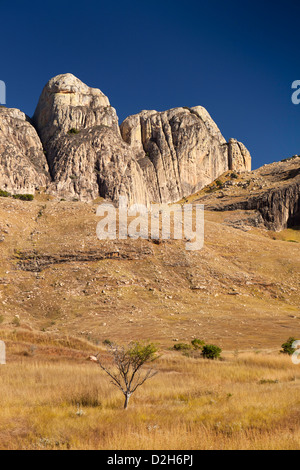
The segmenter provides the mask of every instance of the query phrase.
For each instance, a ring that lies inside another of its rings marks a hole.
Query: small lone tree
[[[157,358],[157,347],[152,343],[144,345],[138,342],[133,342],[126,347],[111,343],[106,345],[107,350],[111,356],[116,369],[116,371],[104,365],[103,361],[99,354],[95,356],[90,356],[90,360],[99,364],[100,368],[108,374],[111,379],[112,384],[116,386],[123,393],[125,397],[124,409],[127,409],[131,395],[150,378],[157,374],[157,371],[151,368],[149,369],[143,374],[141,370],[146,363],[153,363]]]

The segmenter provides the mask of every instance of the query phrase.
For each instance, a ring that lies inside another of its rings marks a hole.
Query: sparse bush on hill
[[[75,135],[73,134],[79,134],[80,131],[77,129],[73,128],[69,130],[68,133],[68,134],[73,135],[71,134]]]
[[[174,350],[179,351],[185,351],[193,349],[191,348],[193,347],[189,344],[185,343],[178,343],[173,346],[173,348]]]
[[[31,201],[34,199],[34,195],[30,194],[19,194],[13,195],[10,193],[6,191],[0,190],[0,197],[12,197],[15,199],[17,199],[25,201]]]
[[[14,197],[12,198],[24,201],[30,201],[34,200],[34,196],[31,194],[17,194],[12,196]]]
[[[214,360],[215,359],[219,359],[222,351],[218,346],[210,344],[206,345],[205,345],[202,350],[202,354],[203,358]]]
[[[183,352],[184,355],[192,357],[197,357],[196,352],[198,352],[198,358],[200,353],[203,358],[210,359],[219,359],[222,351],[219,347],[215,345],[207,344],[202,340],[196,338],[191,341],[191,344],[183,343],[178,343],[173,346],[174,350]]]
[[[297,340],[293,337],[290,337],[286,342],[281,345],[282,349],[280,352],[284,354],[293,355],[295,351],[295,348],[292,347],[293,343]]]
[[[204,341],[197,338],[196,338],[192,340],[191,343],[194,349],[198,350],[202,350],[204,345],[205,345],[205,342]]]
[[[6,191],[0,190],[0,197],[11,197],[11,194],[10,193]]]

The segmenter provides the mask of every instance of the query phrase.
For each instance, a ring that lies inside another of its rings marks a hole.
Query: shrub
[[[294,351],[295,353],[295,348],[292,347],[293,343],[297,340],[295,338],[291,337],[286,341],[286,342],[281,345],[282,349],[280,352],[284,354],[293,355]]]
[[[197,338],[196,338],[192,340],[191,343],[194,349],[203,349],[203,347],[205,344],[205,342]]]
[[[278,384],[279,382],[278,380],[264,379],[263,379],[258,382],[261,385]]]
[[[35,197],[31,194],[17,194],[12,196],[14,197],[12,198],[24,201],[32,201],[34,198]]]
[[[10,197],[11,195],[10,193],[6,191],[0,190],[0,197]]]
[[[173,348],[174,350],[179,351],[186,351],[192,349],[192,346],[190,344],[184,343],[178,343],[173,346]]]
[[[75,135],[73,134],[78,134],[80,131],[77,129],[73,128],[69,130],[68,133],[68,134]]]
[[[216,180],[216,183],[217,187],[221,188],[223,185],[221,181],[220,180]]]
[[[238,177],[239,176],[235,173],[231,173],[231,175],[230,175],[232,179],[237,179]]]
[[[222,351],[218,346],[214,345],[210,344],[212,345],[207,344],[209,345],[205,345],[202,350],[202,354],[203,358],[210,359],[212,360],[220,358],[220,355]]]

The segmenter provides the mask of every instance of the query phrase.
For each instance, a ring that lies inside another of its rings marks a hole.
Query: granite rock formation
[[[43,151],[43,148],[37,133],[30,120],[24,113],[17,109],[9,109],[4,107],[0,107],[0,189],[15,194],[34,193],[37,187],[46,187],[50,180],[47,161]]]
[[[207,111],[201,106],[190,108],[176,108],[164,112],[144,111],[134,116],[130,116],[122,123],[120,127],[123,138],[132,148],[143,171],[150,199],[156,202],[174,202],[199,190],[229,169],[244,171],[251,170],[251,157],[245,146],[232,138],[228,144],[217,126]]]
[[[117,114],[107,98],[100,90],[88,87],[72,74],[63,74],[51,79],[42,92],[32,122],[21,111],[2,109],[0,115],[1,123],[0,146],[1,170],[0,188],[15,192],[35,192],[35,187],[46,186],[48,192],[60,198],[90,201],[100,196],[117,202],[120,195],[127,196],[129,203],[174,202],[199,190],[230,168],[241,172],[251,170],[251,157],[244,145],[233,139],[227,143],[214,121],[203,107],[185,108],[175,108],[164,112],[144,111],[134,116],[129,116],[119,128]]]
[[[240,171],[251,171],[251,156],[245,145],[235,139],[230,139],[228,143],[228,162],[229,170]]]
[[[128,197],[129,202],[140,202],[147,203],[147,192],[144,182],[142,172],[129,145],[124,142],[120,134],[116,112],[110,105],[108,98],[99,90],[88,87],[70,73],[52,78],[45,87],[40,98],[33,120],[35,124],[46,152],[53,181],[50,191],[63,198],[78,198],[82,200],[91,200],[101,196],[117,201],[120,194]]]

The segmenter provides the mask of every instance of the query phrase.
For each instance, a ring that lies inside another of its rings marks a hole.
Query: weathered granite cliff
[[[145,111],[133,116],[129,116],[120,126],[123,139],[130,144],[137,157],[144,174],[151,200],[162,202],[173,202],[202,188],[229,169],[244,171],[251,170],[251,157],[245,146],[233,139],[227,143],[217,126],[207,111],[201,106],[190,108],[176,108],[165,112]]]
[[[143,111],[137,115],[128,117],[119,128],[117,114],[107,98],[100,90],[88,87],[72,74],[63,74],[51,79],[43,90],[31,124],[24,114],[17,110],[2,109],[0,117],[0,188],[15,192],[35,192],[36,187],[45,186],[48,192],[60,198],[90,201],[100,196],[117,202],[120,195],[127,196],[129,203],[174,202],[202,188],[229,169],[247,171],[251,169],[251,157],[244,145],[233,139],[227,143],[217,126],[205,109],[200,106],[192,108],[175,108],[165,112]]]
[[[110,105],[108,98],[99,90],[88,87],[70,73],[52,78],[45,87],[40,98],[33,120],[35,124],[46,152],[53,181],[50,191],[64,198],[74,197],[83,200],[92,200],[99,196],[105,197],[117,201],[120,194],[127,196],[130,202],[147,202],[147,192],[144,182],[142,172],[129,145],[124,142],[120,134],[116,112]]]
[[[50,181],[50,177],[46,158],[44,154],[42,145],[35,129],[30,122],[29,118],[23,113],[17,109],[9,109],[4,107],[0,107],[0,189],[15,194],[34,193],[37,187],[46,187]]]

